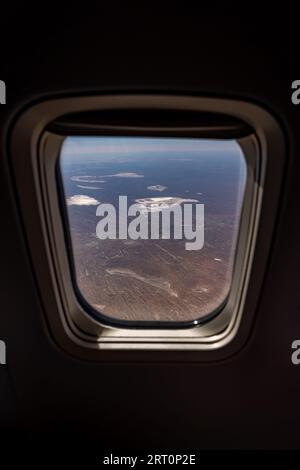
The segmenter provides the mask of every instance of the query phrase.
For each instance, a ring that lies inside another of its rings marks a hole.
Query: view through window
[[[245,186],[247,169],[243,152],[236,140],[189,138],[128,137],[106,136],[102,137],[67,137],[62,147],[59,166],[68,218],[68,228],[71,240],[74,271],[78,291],[87,303],[99,313],[116,320],[166,322],[197,322],[218,309],[226,300],[231,285],[236,246]]]

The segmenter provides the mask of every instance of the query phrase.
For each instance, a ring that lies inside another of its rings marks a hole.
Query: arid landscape
[[[99,313],[111,318],[132,321],[197,322],[218,308],[225,300],[230,288],[235,249],[245,180],[245,163],[240,149],[236,141],[207,141],[182,139],[177,148],[173,139],[88,138],[69,138],[64,145],[61,158],[61,171],[68,210],[69,226],[72,242],[72,254],[75,264],[77,284],[82,296]],[[111,203],[118,209],[118,195],[127,195],[130,204],[139,202],[146,210],[164,210],[160,207],[161,201],[181,205],[188,200],[191,204],[201,203],[205,206],[204,243],[203,249],[190,251],[185,249],[185,240],[163,239],[134,240],[130,239],[113,239],[100,240],[96,235],[96,227],[99,219],[96,215],[97,206],[101,203]]]

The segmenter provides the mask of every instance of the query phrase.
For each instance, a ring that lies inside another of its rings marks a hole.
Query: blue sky
[[[221,155],[234,156],[244,160],[242,151],[238,143],[234,140],[199,139],[191,138],[163,138],[123,137],[94,137],[67,137],[64,141],[61,154],[62,164],[98,162],[105,161],[118,161],[119,159],[128,158],[134,160],[136,156],[151,156],[166,153],[170,159],[173,155],[175,158],[182,157],[187,158],[196,154],[200,156],[205,154],[212,153]]]

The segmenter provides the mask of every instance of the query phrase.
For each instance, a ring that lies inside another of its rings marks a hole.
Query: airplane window
[[[218,313],[225,304],[230,290],[247,173],[247,167],[242,149],[236,140],[168,137],[70,136],[65,139],[61,150],[58,169],[68,239],[75,291],[87,310],[101,319],[135,323],[144,322],[182,324],[196,324],[205,321]]]

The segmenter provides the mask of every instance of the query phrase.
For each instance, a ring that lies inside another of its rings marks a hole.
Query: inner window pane
[[[204,139],[190,138],[93,137],[66,137],[61,152],[59,166],[67,212],[74,272],[78,291],[85,301],[96,311],[114,320],[166,322],[197,322],[220,308],[225,302],[231,286],[234,258],[246,180],[246,162],[241,148],[235,140]]]

